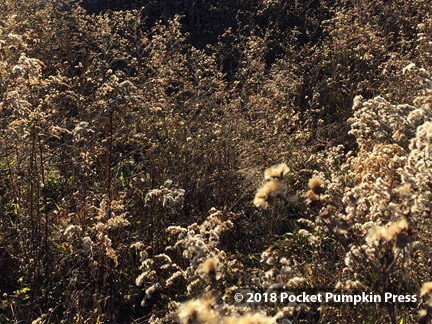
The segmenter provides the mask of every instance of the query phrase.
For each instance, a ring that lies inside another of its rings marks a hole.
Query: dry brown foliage
[[[12,323],[262,323],[319,323],[427,323],[432,317],[430,274],[432,174],[431,73],[432,19],[429,1],[281,1],[217,1],[191,6],[189,1],[124,2],[126,9],[117,2],[109,11],[101,3],[33,0],[23,1],[0,0],[0,323]],[[237,287],[256,289],[360,289],[377,293],[418,294],[419,303],[363,304],[353,309],[348,305],[305,305],[240,307],[233,304],[232,295]]]

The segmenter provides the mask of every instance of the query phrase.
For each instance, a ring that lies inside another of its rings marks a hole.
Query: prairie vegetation
[[[365,1],[293,1],[271,0],[249,1],[133,1],[22,1],[0,0],[0,323],[286,323],[429,323],[432,317],[431,203],[432,199],[432,21],[430,0]],[[364,291],[376,294],[417,295],[418,303],[316,304],[237,306],[232,297],[238,287],[260,290],[270,288],[301,291]]]

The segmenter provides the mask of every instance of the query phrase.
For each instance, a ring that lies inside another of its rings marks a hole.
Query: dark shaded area
[[[217,41],[219,35],[223,33],[227,28],[231,27],[237,29],[236,15],[238,10],[245,10],[252,7],[252,4],[242,2],[200,1],[181,0],[169,1],[127,1],[117,0],[115,1],[83,1],[81,5],[85,9],[90,13],[98,13],[110,10],[123,10],[136,9],[141,10],[142,16],[146,19],[145,28],[151,28],[154,24],[160,20],[166,22],[177,14],[183,16],[182,22],[186,32],[190,34],[192,43],[197,47],[202,48]]]
[[[286,40],[287,35],[295,28],[299,31],[298,45],[301,46],[309,42],[316,42],[322,34],[322,30],[319,26],[319,22],[330,17],[329,7],[333,6],[333,1],[326,2],[325,7],[319,0],[313,0],[301,5],[291,1],[281,1],[266,5],[261,1],[252,0],[236,1],[222,1],[218,0],[206,1],[179,0],[171,1],[134,1],[116,0],[112,1],[94,0],[85,0],[80,5],[90,13],[100,13],[109,10],[127,10],[134,9],[141,10],[142,16],[145,20],[145,28],[149,29],[157,22],[161,20],[165,23],[176,15],[183,16],[182,23],[185,32],[190,35],[191,44],[198,48],[203,48],[210,44],[215,44],[223,33],[230,28],[234,34],[240,34],[247,35],[258,30],[263,34],[271,30],[278,30],[278,34],[273,32],[268,35],[269,53],[265,53],[267,61],[270,65],[282,51],[281,47]]]

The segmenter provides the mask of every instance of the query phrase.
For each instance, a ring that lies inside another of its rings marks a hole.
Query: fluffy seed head
[[[309,180],[308,185],[310,189],[314,194],[319,195],[322,191],[322,186],[323,182],[320,178],[314,177]]]
[[[254,205],[258,207],[265,208],[269,207],[268,206],[268,201],[270,197],[275,197],[282,194],[285,190],[283,185],[280,181],[276,179],[272,179],[264,184],[263,186],[259,188],[255,196],[254,201]]]
[[[428,305],[432,307],[432,282],[424,282],[422,286],[420,295],[422,296],[429,295],[429,297],[428,302],[427,300]]]
[[[214,258],[208,258],[201,266],[201,271],[207,275],[210,280],[210,281],[215,282],[215,281],[220,279],[221,277],[221,272],[219,272],[219,270],[221,266],[218,260]]]
[[[285,176],[287,175],[290,170],[288,166],[284,163],[282,163],[273,166],[265,170],[264,175],[265,180],[268,181],[272,180],[273,179],[281,179]]]
[[[414,234],[413,228],[409,226],[408,222],[404,219],[391,223],[386,227],[376,227],[371,229],[367,237],[366,241],[374,241],[376,242],[382,239],[386,241],[390,241],[396,238],[396,246],[402,248],[411,241],[409,237]]]
[[[309,190],[305,195],[306,200],[308,205],[312,205],[316,203],[317,202],[319,202],[320,198],[318,194],[316,194],[313,190]]]
[[[423,284],[421,288],[421,294],[419,295],[423,296],[431,293],[432,291],[432,282],[427,282],[423,283]]]
[[[181,324],[218,324],[218,314],[214,311],[213,306],[214,300],[208,299],[202,298],[204,299],[195,299],[188,302],[180,306],[178,314],[179,319]]]

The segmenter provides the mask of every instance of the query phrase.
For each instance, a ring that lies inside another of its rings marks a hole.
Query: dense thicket
[[[0,0],[0,292],[0,322],[83,323],[175,322],[176,318],[188,322],[188,313],[178,313],[176,304],[210,290],[229,297],[229,288],[256,284],[253,275],[269,285],[282,281],[305,288],[349,287],[354,281],[371,291],[397,290],[404,293],[418,293],[422,282],[431,276],[427,234],[412,235],[416,231],[430,232],[428,165],[427,123],[430,107],[431,31],[430,1],[317,1],[86,1],[82,2],[33,0],[22,2]],[[396,305],[364,305],[342,317],[343,306],[331,308],[300,307],[277,317],[307,322],[377,322],[414,321],[416,306]],[[261,190],[264,210],[252,204],[264,169],[282,161],[289,171],[268,181]],[[408,223],[397,223],[393,235],[367,236],[372,225],[381,226],[404,217]],[[208,281],[204,274],[214,258],[222,277]],[[323,181],[324,192],[306,191],[313,175]],[[237,316],[240,310],[229,308],[226,298],[219,314]],[[406,250],[416,243],[426,249],[411,256]],[[274,274],[272,267],[290,267],[290,272]],[[382,244],[373,250],[365,245],[365,239]],[[266,309],[269,316],[277,314],[277,309]],[[415,263],[407,272],[408,259]]]

